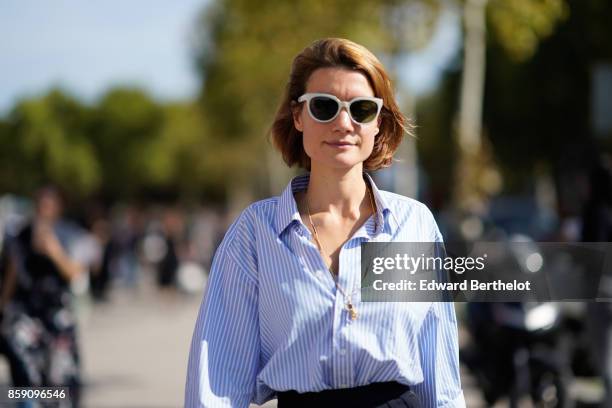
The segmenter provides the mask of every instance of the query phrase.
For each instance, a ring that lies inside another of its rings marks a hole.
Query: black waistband
[[[377,383],[351,388],[325,390],[320,392],[315,392],[299,393],[293,390],[277,392],[278,400],[278,408],[289,408],[314,407],[318,408],[331,407],[340,407],[369,408],[391,406],[386,403],[397,400],[401,405],[394,404],[393,406],[401,406],[413,408],[419,408],[418,397],[411,391],[409,386],[395,382],[386,382],[384,383]]]

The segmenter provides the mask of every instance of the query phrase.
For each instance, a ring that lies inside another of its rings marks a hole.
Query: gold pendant
[[[357,313],[353,305],[349,302],[347,305],[347,309],[349,313],[351,320],[355,320],[357,317]]]

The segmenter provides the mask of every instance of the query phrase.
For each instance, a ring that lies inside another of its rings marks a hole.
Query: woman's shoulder
[[[256,230],[271,225],[274,219],[277,209],[279,197],[272,197],[256,201],[250,204],[239,213],[229,227],[226,235],[233,236],[240,234],[254,235]]]
[[[274,196],[268,198],[262,199],[254,202],[249,205],[245,210],[253,213],[256,215],[260,215],[273,214],[279,202],[280,196]]]
[[[255,242],[270,229],[269,214],[272,214],[276,205],[277,197],[274,197],[257,201],[250,204],[236,215],[225,233],[224,237],[216,252],[232,256],[247,270],[255,270],[257,252]]]
[[[267,220],[273,220],[275,214],[277,210],[277,206],[279,205],[279,197],[275,196],[256,201],[248,205],[240,214],[237,219],[244,223],[263,222]]]
[[[434,218],[429,208],[423,203],[415,199],[399,194],[383,190],[379,190],[379,192],[383,198],[386,206],[397,216],[404,217],[418,215],[425,216]]]
[[[408,241],[412,240],[417,241],[433,242],[442,240],[437,224],[433,215],[429,208],[423,203],[415,199],[398,194],[386,191],[379,191],[384,201],[385,206],[389,209],[390,214],[396,225],[399,230],[397,236]]]

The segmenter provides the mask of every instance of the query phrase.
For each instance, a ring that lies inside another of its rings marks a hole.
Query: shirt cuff
[[[451,401],[447,401],[442,405],[438,407],[440,408],[466,408],[466,405],[463,392],[462,390],[457,397]]]

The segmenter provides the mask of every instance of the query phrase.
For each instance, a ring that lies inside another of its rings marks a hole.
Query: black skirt
[[[384,383],[375,383],[363,386],[352,388],[326,390],[319,392],[315,392],[299,393],[293,390],[278,392],[278,408],[325,408],[340,407],[363,408],[419,408],[421,405],[417,396],[408,386],[395,382],[386,382]]]

